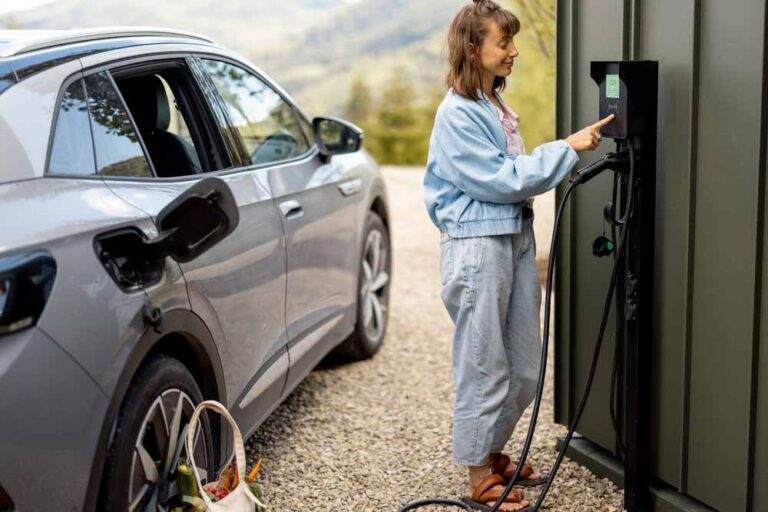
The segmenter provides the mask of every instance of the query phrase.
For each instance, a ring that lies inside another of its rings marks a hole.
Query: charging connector
[[[580,185],[585,183],[604,171],[609,169],[621,173],[628,172],[630,160],[628,151],[621,151],[616,153],[608,153],[599,160],[586,166],[575,173],[569,180],[573,185]]]

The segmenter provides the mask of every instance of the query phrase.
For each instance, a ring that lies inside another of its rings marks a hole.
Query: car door
[[[303,116],[278,88],[242,63],[211,57],[201,57],[200,63],[207,72],[221,97],[221,104],[243,159],[250,164],[268,185],[276,203],[286,238],[287,256],[286,322],[289,341],[290,370],[286,393],[312,368],[325,353],[351,331],[355,317],[358,254],[356,248],[357,233],[356,208],[363,182],[362,178],[339,163],[322,161],[313,140],[311,129]]]
[[[288,363],[285,326],[285,253],[283,233],[269,190],[253,179],[249,171],[232,166],[211,119],[204,92],[198,88],[185,60],[181,57],[121,63],[119,67],[86,75],[86,82],[98,83],[119,106],[127,110],[152,167],[152,176],[131,176],[129,171],[113,169],[103,177],[114,192],[155,219],[164,206],[208,173],[213,173],[225,181],[232,191],[239,208],[240,221],[235,231],[223,241],[195,260],[181,265],[192,309],[207,325],[216,341],[225,375],[227,405],[239,423],[247,427],[268,410],[268,402],[278,401],[286,379]],[[85,58],[84,68],[99,64],[98,59]],[[95,139],[100,127],[94,126]]]

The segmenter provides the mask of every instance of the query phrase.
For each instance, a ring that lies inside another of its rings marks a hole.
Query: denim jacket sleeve
[[[496,146],[480,124],[465,110],[458,108],[439,114],[436,120],[438,157],[442,162],[438,164],[454,185],[470,197],[479,201],[497,203],[516,203],[554,188],[569,172],[579,159],[571,146],[562,139],[538,146],[528,155],[509,155]]]

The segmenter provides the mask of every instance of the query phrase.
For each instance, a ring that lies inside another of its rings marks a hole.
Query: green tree
[[[402,68],[395,68],[392,72],[389,80],[382,92],[371,128],[374,141],[371,148],[374,155],[383,163],[406,165],[418,164],[423,162],[422,140],[424,136],[422,123],[420,121],[420,110],[417,101],[417,94]]]
[[[431,133],[437,108],[446,92],[438,86],[425,86],[415,87],[402,68],[394,68],[378,100],[372,100],[370,90],[362,80],[356,79],[351,88],[346,113],[348,119],[362,127],[366,135],[365,146],[381,164],[407,165],[423,165],[426,161]]]
[[[369,86],[362,76],[358,75],[352,83],[346,107],[346,118],[350,121],[362,127],[368,124],[374,108],[371,90]]]
[[[508,104],[520,115],[520,131],[529,152],[536,146],[554,139],[555,129],[556,83],[555,79],[556,51],[556,20],[554,0],[506,0],[505,5],[521,20],[521,30],[514,40],[520,54],[516,61],[513,71],[507,81],[508,86],[503,95]]]
[[[556,12],[555,5],[553,0],[508,0],[511,8],[517,12],[529,32],[529,36],[535,41],[538,50],[544,58],[554,64],[556,49]]]

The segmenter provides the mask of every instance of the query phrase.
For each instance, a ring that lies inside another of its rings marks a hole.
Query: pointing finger
[[[615,118],[615,114],[610,114],[610,115],[592,125],[592,129],[593,128],[598,130],[608,124]]]

